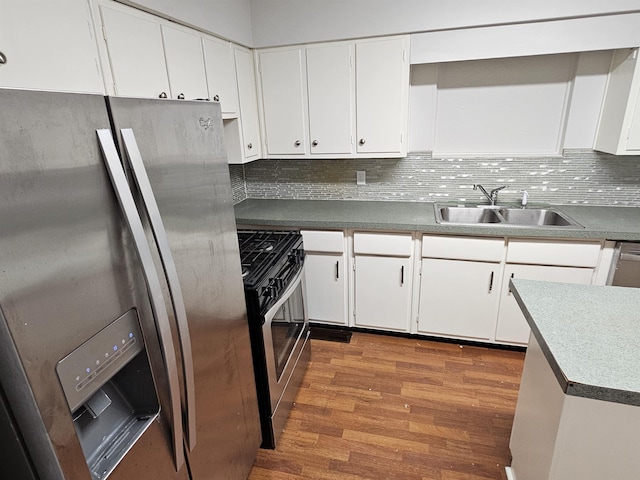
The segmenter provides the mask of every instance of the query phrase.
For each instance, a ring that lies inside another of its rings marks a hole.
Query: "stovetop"
[[[304,253],[302,237],[299,231],[247,230],[238,230],[238,235],[245,294],[249,316],[262,316],[276,303],[303,267],[304,261]]]

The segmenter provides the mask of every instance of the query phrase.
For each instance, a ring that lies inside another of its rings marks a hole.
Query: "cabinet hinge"
[[[407,50],[405,49],[403,49],[402,56],[403,62],[406,62],[407,60]]]

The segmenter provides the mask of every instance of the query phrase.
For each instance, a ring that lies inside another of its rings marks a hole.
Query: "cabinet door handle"
[[[177,97],[177,99],[183,100],[184,98],[185,100],[185,95],[182,93],[180,93]]]
[[[301,143],[299,140],[297,140],[294,142],[294,146],[296,147],[300,147]]]
[[[401,266],[401,285],[404,285],[404,266]]]
[[[252,149],[253,146],[252,143],[249,143],[247,146],[248,149]]]
[[[317,140],[313,140],[312,142],[312,146],[315,147],[318,145],[318,141]]]
[[[509,285],[508,291],[508,295],[511,295],[512,293],[510,286]],[[514,273],[511,273],[510,278],[511,279],[515,278],[514,277]]]
[[[365,145],[365,141],[362,137],[359,141],[359,145]]]
[[[336,261],[336,266],[335,275],[336,279],[339,279],[339,261]]]
[[[0,52],[0,65],[6,64],[7,63],[7,59],[4,53],[2,52]]]
[[[494,271],[492,271],[490,275],[490,280],[488,292],[490,293],[492,292],[494,277]]]
[[[219,95],[214,95],[213,99],[215,102],[219,102],[220,100],[220,99]]]
[[[168,98],[167,97],[167,96],[166,92],[162,92],[159,94],[159,98],[164,99]]]

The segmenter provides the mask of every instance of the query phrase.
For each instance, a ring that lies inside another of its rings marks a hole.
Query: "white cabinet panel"
[[[509,281],[513,278],[518,278],[566,283],[587,284],[591,283],[594,271],[590,268],[531,265],[513,265],[507,264],[505,268],[495,337],[497,341],[511,343],[527,344],[530,332],[528,324],[509,287]]]
[[[406,130],[408,102],[408,55],[406,42],[404,37],[379,40],[356,42],[356,91],[357,153],[395,153],[406,152]]]
[[[605,152],[620,155],[636,155],[640,153],[640,61],[638,61],[639,52],[637,48],[617,50],[613,55],[595,141],[594,149]]]
[[[0,49],[7,58],[7,63],[0,66],[0,87],[91,93],[104,93],[104,85],[99,66],[99,61],[88,4],[77,0],[62,0],[54,2],[22,1],[0,1]]]
[[[420,298],[418,331],[422,333],[439,334],[485,340],[492,340],[498,307],[502,266],[496,263],[433,259],[422,259],[422,278],[420,288]]]
[[[408,234],[393,234],[371,233],[362,233],[358,232],[354,234],[354,254],[361,254],[383,255],[394,256],[410,256],[413,248],[412,236]]]
[[[353,46],[349,44],[339,44],[328,46],[310,47],[306,48],[306,60],[309,118],[309,135],[312,155],[317,154],[350,154],[352,150],[353,111],[352,52]]]
[[[412,278],[412,260],[408,258],[362,256],[356,256],[355,280],[355,326],[362,327],[403,332],[408,331],[411,304]]]
[[[301,49],[292,49],[263,52],[259,54],[260,70],[267,150],[267,155],[300,155],[305,153],[306,140],[305,129],[306,125],[304,107],[305,99],[303,63]]]
[[[237,47],[234,50],[240,111],[241,149],[242,154],[240,159],[230,159],[230,163],[243,163],[260,158],[260,141],[257,99],[254,64],[252,54],[248,49]]]
[[[332,253],[345,253],[345,244],[344,233],[341,231],[318,231],[300,230],[303,237],[304,247],[305,251]]]
[[[212,100],[220,102],[223,116],[235,117],[238,113],[238,93],[233,52],[230,42],[225,42],[206,35],[203,39],[204,56],[209,97]]]
[[[171,97],[175,99],[203,99],[208,98],[207,86],[201,36],[196,34],[163,25],[162,30],[163,40],[171,93]]]
[[[515,263],[549,265],[558,265],[582,267],[597,267],[602,246],[600,242],[578,242],[543,240],[510,239],[508,247],[506,261],[509,263]]]
[[[307,253],[305,260],[305,268],[308,314],[310,321],[343,325],[347,325],[347,308],[346,267],[345,257],[341,255]]]
[[[422,256],[425,257],[451,259],[484,261],[491,262],[499,262],[503,259],[505,251],[505,238],[458,237],[444,236],[432,236],[424,235],[422,242]]]
[[[124,11],[120,8],[111,8],[100,4],[99,7],[116,95],[124,96],[145,97],[157,98],[163,95],[170,97],[170,91],[162,38],[161,27],[153,16],[140,13],[131,8]]]

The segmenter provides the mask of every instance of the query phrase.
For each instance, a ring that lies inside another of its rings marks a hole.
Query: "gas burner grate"
[[[289,256],[301,243],[301,234],[297,231],[244,230],[239,230],[238,235],[242,269],[245,286],[252,287],[264,280],[269,274],[271,270]]]

